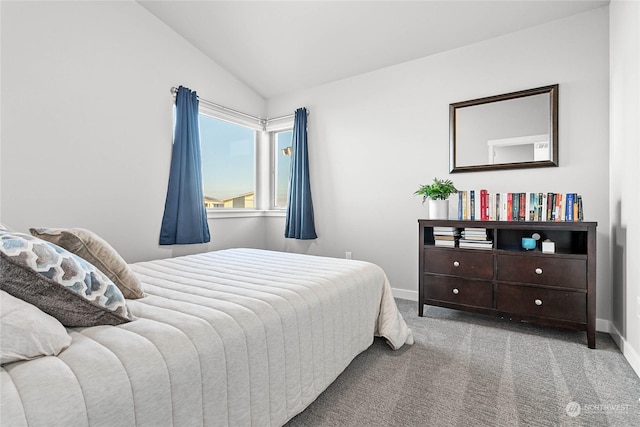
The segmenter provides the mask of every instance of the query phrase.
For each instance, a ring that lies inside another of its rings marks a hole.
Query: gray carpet
[[[414,333],[416,343],[394,352],[381,339],[377,339],[369,349],[357,357],[336,381],[303,412],[288,422],[287,427],[310,426],[618,426],[640,426],[640,380],[608,334],[597,333],[595,350],[587,349],[585,332],[547,328],[431,306],[425,307],[425,318],[417,317],[417,302],[397,300],[399,308]]]

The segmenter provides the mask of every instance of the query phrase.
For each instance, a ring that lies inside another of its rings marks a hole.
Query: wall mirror
[[[558,166],[558,84],[450,104],[450,172],[460,172],[541,167]]]

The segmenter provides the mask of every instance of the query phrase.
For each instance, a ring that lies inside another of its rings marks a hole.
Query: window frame
[[[277,192],[278,190],[277,186],[278,182],[277,180],[278,174],[277,176],[278,157],[280,149],[278,145],[277,134],[290,131],[293,131],[293,127],[289,128],[286,128],[270,132],[271,169],[270,177],[271,183],[271,188],[270,192],[271,196],[270,203],[271,210],[280,211],[286,211],[288,205],[281,206],[277,205],[278,196]]]
[[[257,170],[256,166],[258,154],[258,135],[256,129],[243,123],[239,123],[236,121],[225,117],[221,117],[211,113],[207,110],[203,110],[200,106],[198,113],[199,116],[204,115],[217,120],[224,121],[233,125],[240,126],[253,130],[253,182],[254,204],[254,208],[234,208],[216,207],[206,208],[207,212],[214,211],[212,212],[225,211],[251,211],[257,209],[258,187],[258,182],[259,178],[257,175]],[[200,130],[200,120],[199,122],[198,130],[200,134],[200,144],[203,144],[201,131]],[[204,182],[202,184],[204,188]]]
[[[274,212],[278,212],[284,215],[288,206],[276,206],[277,196],[276,194],[277,190],[276,173],[278,149],[276,138],[276,134],[280,132],[292,131],[294,127],[294,116],[292,115],[271,120],[267,120],[265,127],[265,132],[267,135],[270,158],[269,189],[269,211]]]
[[[276,192],[275,172],[277,150],[276,133],[285,131],[293,130],[294,116],[287,116],[272,120],[259,119],[204,101],[200,99],[198,113],[254,130],[254,208],[206,208],[208,219],[218,218],[267,217],[274,217],[284,216],[286,212],[286,207],[276,207]]]

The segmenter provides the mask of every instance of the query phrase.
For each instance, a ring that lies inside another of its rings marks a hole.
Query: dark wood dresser
[[[492,315],[510,319],[564,328],[587,331],[588,348],[595,348],[596,270],[596,222],[562,222],[419,220],[419,316],[423,316],[424,304],[432,305]],[[461,231],[466,228],[486,228],[487,240],[491,241],[487,249],[437,246],[433,228],[454,228]],[[523,237],[531,237],[535,233],[541,236],[534,250],[526,250],[521,247]],[[542,253],[541,242],[548,239],[554,242],[555,253]]]

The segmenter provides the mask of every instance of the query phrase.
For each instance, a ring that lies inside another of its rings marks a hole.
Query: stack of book
[[[487,232],[486,228],[471,227],[467,227],[463,229],[461,237],[459,240],[459,247],[462,248],[485,249],[492,249],[492,240],[488,240]]]
[[[435,246],[448,247],[456,247],[460,235],[459,228],[453,227],[435,226],[437,227],[433,227],[433,231]]]

